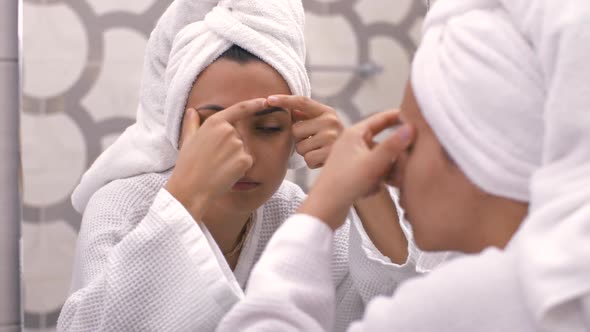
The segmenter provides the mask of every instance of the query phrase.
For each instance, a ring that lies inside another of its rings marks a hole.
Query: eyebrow
[[[286,110],[282,108],[278,107],[269,107],[269,108],[259,111],[254,114],[254,116],[264,116],[272,113],[279,112],[284,112],[288,114],[289,112]],[[197,111],[201,111],[206,110],[217,112],[224,110],[225,108],[219,105],[211,104],[207,104],[209,105],[203,105],[196,109]]]

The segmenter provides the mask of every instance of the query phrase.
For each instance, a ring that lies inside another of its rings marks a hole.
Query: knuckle
[[[304,154],[308,151],[306,151],[305,146],[300,143],[298,144],[297,144],[295,149],[297,153],[301,155],[306,155]]]
[[[297,138],[301,138],[302,132],[302,131],[299,125],[293,125],[292,128],[292,135],[296,137]]]
[[[332,142],[338,139],[339,135],[339,133],[338,132],[333,130],[328,130],[330,131],[326,131],[325,134],[326,139]]]
[[[303,96],[299,96],[297,99],[298,103],[303,107],[307,107],[310,106],[311,101],[309,97]]]

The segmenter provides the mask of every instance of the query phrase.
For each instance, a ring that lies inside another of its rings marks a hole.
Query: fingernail
[[[270,103],[274,103],[279,101],[279,98],[276,96],[271,96],[267,98],[268,102]]]
[[[399,128],[397,132],[398,136],[402,141],[403,143],[407,143],[410,141],[411,137],[411,128],[407,125],[403,125],[403,126]]]

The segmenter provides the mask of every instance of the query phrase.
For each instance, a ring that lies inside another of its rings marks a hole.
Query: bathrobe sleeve
[[[108,187],[95,194],[85,212],[79,239],[74,269],[73,292],[64,305],[58,323],[58,331],[202,331],[213,330],[221,318],[243,295],[236,281],[228,279],[208,242],[206,229],[201,229],[182,205],[163,188],[158,192],[146,215],[135,225],[130,225],[133,214],[143,209],[130,209],[129,205],[142,206],[142,195],[138,195],[136,200],[119,200]]]
[[[534,331],[519,292],[519,287],[512,258],[495,249],[478,256],[458,258],[442,266],[434,273],[409,280],[397,290],[395,296],[378,297],[369,304],[362,319],[350,326],[349,331],[411,331],[416,332],[447,331],[459,332],[478,331]],[[220,324],[217,331],[332,331],[336,296],[332,287],[329,263],[333,248],[332,230],[321,221],[306,215],[295,215],[289,219],[273,237],[251,276],[245,299],[233,307]]]
[[[362,222],[353,208],[349,217],[350,222],[349,241],[349,268],[356,287],[362,297],[364,304],[368,303],[372,298],[378,295],[392,295],[399,283],[413,277],[418,276],[422,272],[430,270],[443,261],[445,256],[439,256],[440,260],[433,260],[428,266],[417,266],[422,261],[424,255],[416,246],[414,242],[411,227],[405,219],[396,193],[390,187],[390,194],[396,205],[401,228],[408,242],[408,256],[405,262],[401,265],[393,263],[390,259],[382,254],[375,246],[365,231]],[[337,233],[335,239],[337,243],[338,239]]]

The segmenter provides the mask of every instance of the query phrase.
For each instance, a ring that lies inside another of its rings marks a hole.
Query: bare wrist
[[[201,221],[205,213],[206,209],[209,204],[209,200],[206,194],[200,194],[190,193],[183,190],[174,185],[174,183],[168,182],[164,187],[179,203],[183,205],[186,209],[196,221]]]
[[[311,191],[307,198],[298,210],[299,213],[310,215],[323,221],[334,230],[340,227],[344,221],[352,204],[347,199],[334,194],[334,189],[328,191],[327,187],[317,186],[311,190]]]

